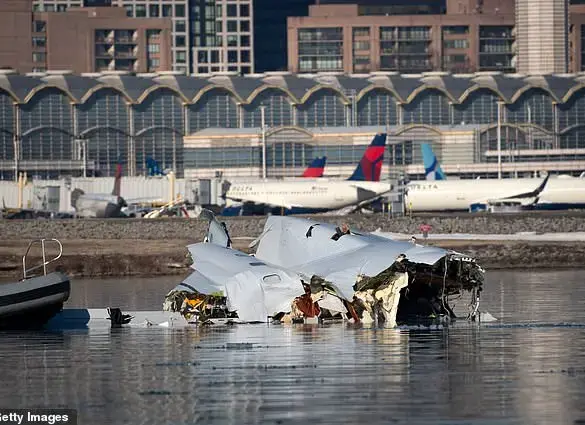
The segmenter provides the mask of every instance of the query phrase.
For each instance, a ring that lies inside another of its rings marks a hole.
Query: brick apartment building
[[[134,72],[148,72],[171,70],[171,19],[128,18],[124,9],[111,7],[73,7],[61,12],[33,12],[32,0],[1,0],[0,5],[0,66],[12,68],[20,72],[59,70],[67,69],[77,73],[97,72],[118,70]]]
[[[406,2],[371,0],[366,1],[322,0],[309,7],[309,17],[288,17],[288,67],[291,72],[311,72],[329,71],[353,73],[367,73],[375,71],[393,71],[405,73],[416,73],[430,71],[446,71],[456,73],[466,73],[480,71],[516,72],[518,57],[518,35],[514,0],[445,0],[443,8],[438,6],[441,2],[418,1]],[[530,70],[541,68],[542,72],[565,72],[569,70],[578,72],[583,69],[581,40],[585,37],[582,24],[585,20],[583,5],[571,5],[568,15],[566,42],[559,42],[554,45],[567,45],[567,60],[561,63],[561,71],[557,65],[551,71],[544,61],[542,66],[532,60]],[[555,4],[555,10],[563,10],[562,5],[568,0],[542,0]],[[531,22],[525,18],[523,24],[537,25],[538,21]],[[553,35],[563,37],[562,29]],[[524,5],[530,6],[528,1],[524,0]],[[548,24],[544,30],[554,27]]]

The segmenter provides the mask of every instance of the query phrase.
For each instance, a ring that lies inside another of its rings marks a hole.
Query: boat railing
[[[47,275],[47,265],[54,262],[60,258],[61,258],[63,251],[61,242],[56,239],[53,238],[49,239],[37,239],[30,242],[24,255],[22,259],[23,265],[23,280],[34,276],[30,272],[43,268],[43,275]],[[27,269],[26,260],[32,246],[37,244],[41,244],[42,260],[42,264],[37,265]],[[46,243],[54,243],[58,244],[59,252],[57,256],[47,261],[46,250]]]

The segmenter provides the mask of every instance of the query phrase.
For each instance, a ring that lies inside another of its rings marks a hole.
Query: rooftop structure
[[[235,172],[252,177],[259,162],[258,145],[264,123],[271,155],[269,175],[294,175],[304,158],[313,154],[324,139],[314,135],[327,133],[328,167],[350,166],[368,142],[367,134],[393,128],[390,143],[403,146],[391,155],[395,171],[416,161],[417,142],[433,139],[432,134],[465,132],[466,141],[457,155],[448,150],[440,159],[472,169],[494,161],[498,115],[502,124],[502,146],[511,169],[529,171],[541,170],[544,162],[549,170],[585,170],[585,113],[585,74],[518,75],[493,72],[458,75],[434,72],[412,75],[391,73],[353,74],[324,73],[311,75],[280,72],[240,76],[235,73],[223,73],[194,77],[165,73],[135,74],[115,72],[75,75],[67,72],[24,75],[2,70],[0,83],[0,176],[13,179],[15,169],[49,177],[61,174],[113,175],[118,158],[122,158],[127,175],[141,175],[146,171],[146,157],[154,157],[163,168],[174,168],[179,176]],[[347,135],[353,131],[366,134],[359,143]],[[204,131],[222,133],[213,137]]]

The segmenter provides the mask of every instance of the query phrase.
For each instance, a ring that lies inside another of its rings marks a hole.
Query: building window
[[[175,46],[178,47],[185,47],[186,43],[186,41],[185,36],[176,36],[175,39]]]
[[[228,35],[227,38],[227,45],[230,47],[237,47],[237,38],[239,38],[235,35]]]
[[[226,69],[230,72],[236,72],[238,71],[238,67],[236,66],[228,66],[228,69]]]
[[[162,16],[165,17],[171,17],[172,15],[172,5],[162,5]]]
[[[241,20],[240,23],[240,32],[250,32],[250,21],[248,20]]]
[[[228,63],[236,63],[238,62],[237,57],[237,51],[233,50],[228,50]]]
[[[240,46],[242,47],[246,47],[250,46],[250,36],[246,35],[242,35],[244,36],[240,36]]]
[[[240,17],[246,17],[250,16],[250,12],[249,5],[247,4],[241,4],[240,7]]]
[[[237,25],[237,21],[231,20],[229,21],[227,21],[227,32],[237,32],[238,30],[237,31],[238,26]]]
[[[45,33],[46,31],[46,22],[44,21],[34,21],[33,24],[33,32],[38,33]]]
[[[464,35],[469,33],[469,27],[467,26],[447,26],[443,28],[443,32],[446,34]]]
[[[250,61],[250,51],[248,50],[243,50],[241,51],[240,52],[240,62],[249,63]]]
[[[176,59],[176,63],[182,63],[180,64],[186,63],[186,52],[184,51],[177,51],[175,55]]]
[[[46,67],[34,67],[33,70],[33,72],[45,72],[47,71]]]
[[[307,28],[298,30],[299,68],[299,72],[328,71],[339,71],[343,69],[343,31],[341,27],[334,27],[330,28]]]
[[[184,20],[179,20],[175,21],[175,31],[178,32],[185,32],[186,30],[186,24]]]
[[[136,5],[136,17],[146,17],[146,6],[144,5]]]
[[[175,16],[178,17],[185,17],[185,6],[183,5],[177,4],[179,5],[175,5]]]
[[[469,48],[469,41],[466,39],[456,39],[454,40],[444,40],[443,44],[444,48],[449,49],[465,49]]]
[[[33,37],[32,39],[32,43],[33,47],[38,48],[45,48],[46,46],[46,38],[44,37]]]
[[[219,55],[219,51],[217,51],[213,50],[215,51],[210,51],[210,62],[213,63],[218,63],[220,62]]]
[[[148,65],[149,71],[155,70],[159,68],[160,66],[160,59],[158,58],[149,58],[148,61]]]
[[[368,41],[356,41],[353,43],[354,47],[354,51],[365,51],[370,50],[370,42]]]
[[[37,63],[40,62],[44,63],[46,60],[46,53],[42,52],[33,52],[32,56],[33,60],[33,62]]]
[[[65,12],[67,9],[67,4],[58,4],[56,7],[56,11],[59,12]]]
[[[209,67],[198,67],[198,68],[197,72],[201,74],[204,74],[209,72]]]
[[[159,17],[160,15],[159,5],[155,4],[151,4],[150,6],[149,4],[149,16],[152,17]]]
[[[198,54],[198,63],[200,63],[204,64],[208,63],[208,52],[206,51],[199,51]]]
[[[244,74],[249,74],[251,72],[251,68],[248,66],[242,66],[241,69],[241,73]]]
[[[126,15],[129,17],[133,17],[133,5],[124,5],[124,9],[126,10]]]
[[[370,35],[370,28],[368,27],[356,27],[354,28],[353,29],[353,34],[354,38],[357,37],[369,37]]]
[[[221,33],[223,28],[223,22],[221,21],[216,21],[215,23],[215,27],[216,33]]]
[[[230,17],[237,17],[237,5],[235,4],[228,4],[227,7],[227,16]]]
[[[148,44],[148,52],[151,53],[159,53],[160,51],[160,44]]]

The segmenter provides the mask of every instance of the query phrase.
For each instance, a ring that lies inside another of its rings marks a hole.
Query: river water
[[[385,424],[389,423],[444,424],[585,424],[585,270],[488,272],[481,309],[489,311],[499,321],[479,324],[460,323],[440,329],[374,329],[340,324],[280,326],[261,325],[198,329],[133,328],[58,332],[0,333],[1,370],[0,408],[56,407],[77,409],[80,424],[237,424],[260,423],[287,424]],[[152,279],[75,280],[69,307],[119,306],[124,310],[159,309],[165,293],[181,279],[177,276]]]

